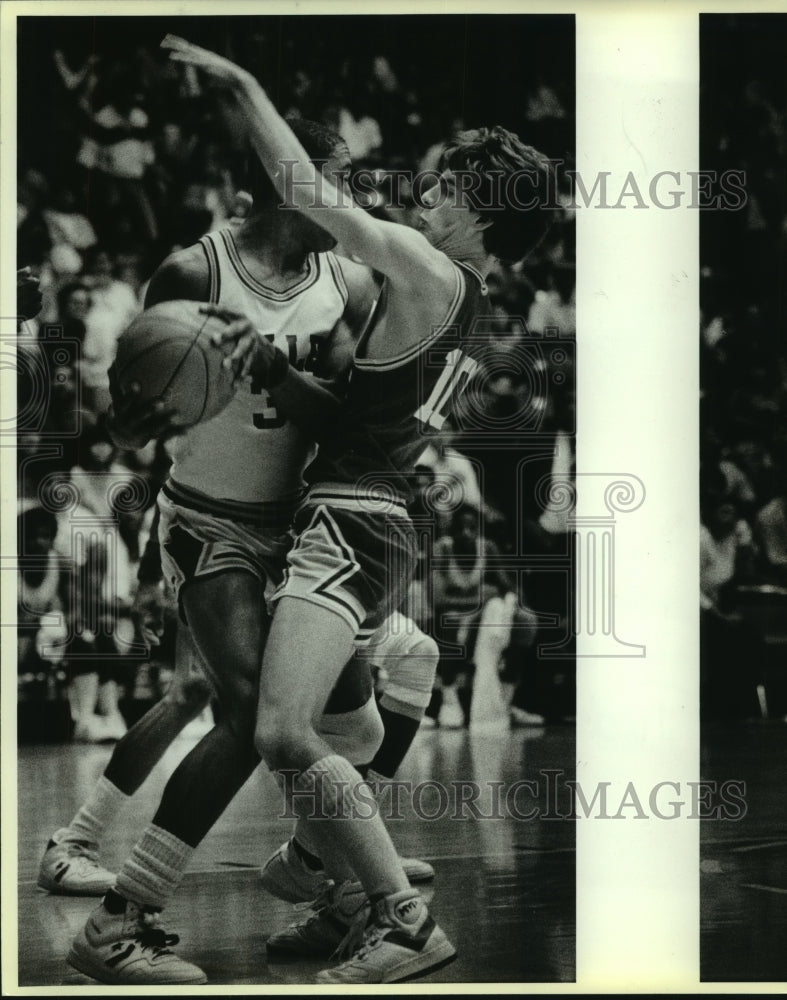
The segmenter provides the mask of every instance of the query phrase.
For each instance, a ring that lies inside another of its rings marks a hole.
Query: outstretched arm
[[[302,145],[252,75],[226,59],[169,34],[161,45],[170,50],[170,59],[196,66],[231,88],[245,113],[251,141],[263,165],[284,201],[313,218],[315,222],[332,234],[347,251],[396,282],[419,283],[420,288],[428,277],[453,289],[455,277],[451,262],[418,232],[407,227],[373,218],[351,200],[350,195],[314,167]]]

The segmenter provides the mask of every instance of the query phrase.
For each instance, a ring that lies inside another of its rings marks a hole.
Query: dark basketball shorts
[[[417,541],[413,525],[403,503],[370,491],[359,491],[348,485],[322,484],[311,489],[296,512],[294,523],[295,542],[288,553],[284,580],[273,596],[273,602],[285,596],[292,596],[324,607],[341,616],[356,632],[356,644],[363,645],[383,622],[404,600],[416,567]]]

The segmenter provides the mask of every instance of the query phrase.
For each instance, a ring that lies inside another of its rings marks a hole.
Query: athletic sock
[[[180,840],[168,831],[152,824],[145,832],[120,871],[115,888],[118,894],[140,905],[162,908],[179,884],[194,848]]]
[[[367,890],[373,892],[392,886],[402,880],[407,883],[394,848],[381,817],[376,813],[369,817],[370,791],[368,784],[347,760],[337,755],[327,755],[314,763],[294,781],[293,808],[300,818],[308,818],[310,830],[325,848],[319,851],[327,873],[336,880],[342,877],[350,877],[353,867]],[[359,795],[359,785],[367,788],[367,795]],[[322,815],[325,819],[310,818]]]
[[[129,800],[128,796],[102,775],[86,800],[67,827],[55,834],[57,842],[68,841],[76,841],[94,844],[99,842],[107,824],[115,818]]]

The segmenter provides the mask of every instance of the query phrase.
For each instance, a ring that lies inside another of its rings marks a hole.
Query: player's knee
[[[417,630],[408,644],[407,655],[393,659],[388,665],[388,679],[380,703],[386,708],[393,711],[401,711],[405,706],[414,717],[420,717],[428,706],[434,685],[439,658],[439,649],[434,639]]]
[[[297,756],[299,742],[297,737],[281,718],[276,718],[270,713],[262,712],[258,718],[254,733],[254,744],[257,752],[269,768],[274,771],[298,767]]]
[[[413,644],[411,655],[418,658],[421,662],[424,673],[429,674],[433,677],[439,661],[439,648],[435,639],[418,629]]]
[[[212,688],[206,679],[195,675],[179,680],[174,680],[166,694],[165,698],[174,705],[178,710],[187,715],[198,714],[203,710],[210,701],[212,694]]]
[[[253,737],[255,724],[257,691],[256,678],[239,673],[217,688],[219,707],[221,720],[238,739],[251,743]]]
[[[365,764],[371,761],[381,746],[384,736],[384,725],[373,696],[362,706],[356,710],[340,714],[322,715],[318,729],[318,733],[334,752],[344,757],[355,765]]]
[[[291,766],[292,754],[296,741],[291,721],[284,705],[267,703],[259,706],[254,733],[254,742],[256,750],[272,771]]]

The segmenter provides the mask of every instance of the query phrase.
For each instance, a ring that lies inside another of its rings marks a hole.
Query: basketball
[[[222,319],[200,313],[201,303],[185,300],[178,300],[158,304],[145,311],[133,321],[119,339],[115,365],[115,374],[120,391],[127,391],[133,382],[140,386],[140,403],[158,399],[176,411],[174,421],[178,426],[187,427],[212,419],[226,407],[235,394],[231,371],[222,367],[223,353],[211,343],[211,336],[226,325]]]

